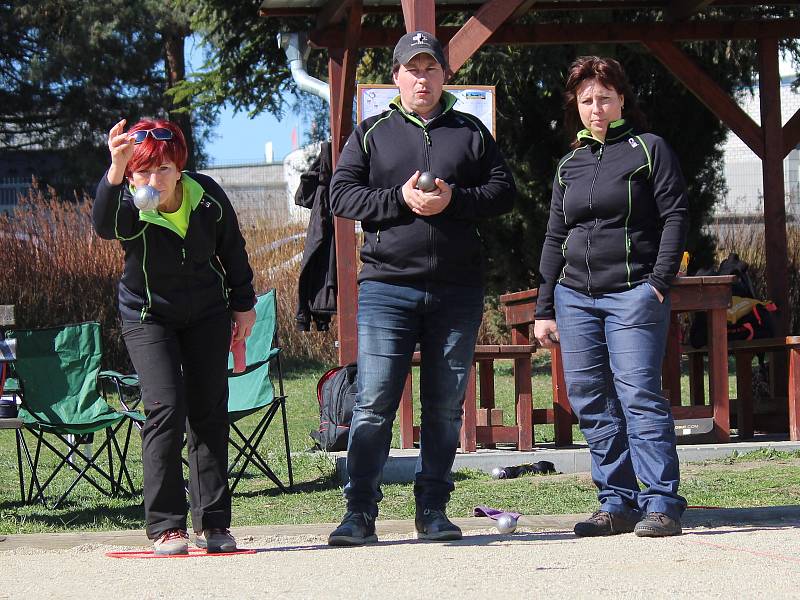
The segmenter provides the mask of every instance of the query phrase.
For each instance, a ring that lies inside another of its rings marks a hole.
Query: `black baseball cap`
[[[405,65],[416,55],[422,53],[426,53],[432,56],[443,68],[447,68],[447,63],[445,59],[442,47],[439,41],[431,34],[425,31],[416,31],[405,34],[401,37],[394,48],[393,57],[393,62]]]

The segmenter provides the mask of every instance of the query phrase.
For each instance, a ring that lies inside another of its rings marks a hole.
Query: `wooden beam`
[[[513,21],[521,17],[530,12],[531,8],[538,0],[524,0],[520,5],[514,12],[508,21]]]
[[[674,76],[681,82],[758,156],[764,157],[764,144],[760,128],[736,103],[727,93],[672,42],[659,42],[644,39],[643,43]]]
[[[691,21],[671,24],[662,22],[630,24],[611,23],[537,24],[528,25],[508,24],[501,26],[485,43],[498,45],[599,44],[636,43],[641,40],[664,41],[722,40],[757,39],[763,37],[775,37],[781,39],[800,38],[800,19],[783,19],[770,21]],[[364,28],[358,45],[363,48],[392,47],[405,31],[398,28]],[[313,45],[318,48],[341,47],[343,43],[343,32],[338,28],[331,27],[312,32],[310,38]],[[459,32],[459,27],[437,27],[436,36],[443,45],[448,42]],[[535,9],[540,10],[538,3]]]
[[[330,109],[331,113],[332,157],[334,168],[343,147],[352,131],[352,110],[355,91],[355,74],[362,15],[362,0],[354,0],[348,15],[345,37],[346,44],[343,48],[331,49],[329,53],[329,75],[331,103]],[[357,288],[355,223],[351,220],[335,217],[334,226],[337,266],[337,326],[339,346],[339,362],[343,365],[355,361],[357,356]]]
[[[789,269],[788,262],[783,161],[784,157],[783,131],[781,125],[780,81],[779,70],[779,50],[778,39],[758,39],[759,65],[759,92],[761,111],[761,120],[764,137],[764,150],[762,166],[764,202],[765,248],[767,287],[769,297],[778,305],[778,321],[776,335],[787,335],[789,331],[791,310],[788,291]]]
[[[800,144],[800,110],[798,110],[787,122],[783,127],[783,143],[784,157],[787,155]]]
[[[523,4],[525,0],[489,0],[483,4],[477,12],[465,23],[444,48],[444,54],[451,72],[456,72],[513,13]]]
[[[321,29],[339,23],[344,19],[348,9],[354,0],[329,0],[317,14],[316,28]]]
[[[537,0],[536,12],[548,11],[553,12],[627,10],[645,10],[649,9],[660,11],[664,9],[664,0],[640,0],[636,2],[629,0]],[[291,16],[316,16],[320,11],[320,7],[298,6],[286,6],[282,7],[260,7],[259,16],[269,18],[277,18]],[[396,14],[402,11],[402,7],[396,3],[364,6],[364,14]],[[469,12],[475,9],[475,3],[441,3],[438,8],[438,14],[460,12]],[[752,6],[752,0],[718,0],[712,4],[714,8]],[[797,0],[774,0],[769,4],[781,6],[797,5]],[[514,18],[518,18],[524,11],[524,7],[518,10]]]
[[[713,0],[672,0],[667,9],[668,14],[672,19],[677,20],[686,19],[694,13],[712,4]]]
[[[401,0],[402,9],[403,13],[406,32],[419,31],[426,31],[436,36],[436,10],[434,0]],[[395,43],[399,36],[395,36]]]

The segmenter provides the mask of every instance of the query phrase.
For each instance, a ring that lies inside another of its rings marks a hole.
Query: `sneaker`
[[[349,511],[345,515],[340,525],[329,535],[328,544],[332,546],[356,546],[371,543],[379,541],[375,532],[375,519],[370,513]]]
[[[681,535],[682,531],[681,524],[679,520],[674,519],[663,513],[657,512],[648,512],[642,520],[637,523],[634,530],[635,535],[641,537],[661,537]]]
[[[169,529],[164,532],[153,542],[154,552],[157,555],[183,555],[188,554],[188,547],[189,537],[186,530],[174,528],[175,529]]]
[[[195,543],[197,547],[206,549],[207,553],[216,553],[233,552],[237,550],[237,546],[236,541],[228,529],[222,528],[212,528],[195,533],[196,538]]]
[[[592,537],[607,536],[633,532],[636,525],[636,521],[627,519],[621,515],[608,512],[609,511],[598,510],[592,514],[589,518],[576,524],[573,530],[575,535],[579,537]]]
[[[426,509],[416,512],[415,525],[418,539],[437,541],[443,541],[458,540],[462,539],[462,532],[460,528],[449,520],[443,510],[430,509]]]

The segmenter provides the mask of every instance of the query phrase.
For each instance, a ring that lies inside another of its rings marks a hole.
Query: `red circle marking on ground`
[[[258,551],[254,549],[241,549],[231,552],[209,553],[204,549],[190,548],[188,554],[170,555],[161,555],[155,554],[153,550],[137,551],[115,551],[107,552],[106,556],[111,558],[130,559],[151,559],[174,558],[220,557],[248,554],[254,554]]]

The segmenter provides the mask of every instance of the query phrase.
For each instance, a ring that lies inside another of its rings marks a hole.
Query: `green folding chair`
[[[21,404],[19,416],[26,430],[36,438],[36,447],[31,464],[33,475],[26,502],[40,501],[46,505],[45,492],[65,466],[77,475],[51,507],[57,508],[81,481],[85,481],[102,493],[110,496],[122,493],[135,494],[134,484],[126,465],[132,423],[144,421],[144,415],[133,411],[115,411],[100,394],[102,348],[100,323],[88,322],[44,329],[19,329],[8,331],[5,337],[16,339],[17,357],[13,367],[19,382]],[[56,465],[46,479],[38,476],[43,447],[56,456]],[[94,441],[95,433],[102,431],[107,434],[101,445],[85,454],[81,446]],[[120,446],[117,436],[126,424],[124,445]],[[104,453],[108,456],[105,466],[100,463]],[[115,476],[115,462],[118,472]]]
[[[232,494],[248,467],[252,465],[277,485],[284,492],[293,487],[293,479],[286,412],[286,396],[284,392],[280,359],[280,348],[276,346],[277,310],[275,289],[258,297],[256,307],[256,322],[246,344],[246,367],[243,373],[233,373],[233,357],[229,356],[229,396],[228,409],[231,426],[230,444],[237,452],[229,463],[228,476],[233,478],[230,488]],[[282,414],[283,436],[288,472],[288,487],[280,480],[259,451],[259,445],[278,412]],[[248,435],[243,432],[239,422],[245,417],[263,409],[264,413],[254,430]],[[270,367],[273,366],[278,385],[277,394],[270,376]]]

